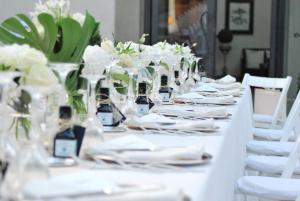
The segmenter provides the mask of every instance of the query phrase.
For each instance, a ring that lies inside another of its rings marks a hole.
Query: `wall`
[[[96,0],[98,1],[92,0],[71,0],[71,8],[72,12],[83,12],[83,13],[87,10],[94,15],[97,20],[101,22],[101,33],[103,37],[107,37],[112,38],[112,33],[115,32],[115,0]],[[0,6],[1,4],[0,13],[0,20],[1,22],[5,19],[14,15],[18,13],[25,13],[27,14],[34,9],[34,3],[39,0],[0,0]]]
[[[240,75],[240,60],[243,47],[244,48],[270,48],[270,40],[271,18],[271,0],[254,0],[254,30],[253,35],[235,35],[232,44],[232,49],[227,58],[227,65],[229,73],[235,75]],[[226,0],[218,0],[217,11],[217,33],[225,27],[225,15],[226,11],[225,10]],[[222,74],[223,61],[223,57],[218,48],[218,43],[217,41],[216,54],[216,72],[218,76]]]
[[[144,1],[142,0],[116,0],[116,22],[115,27],[116,33],[115,33],[117,41],[133,41],[137,42],[143,32],[144,16]]]
[[[285,59],[285,68],[286,74],[292,76],[293,80],[291,86],[290,93],[290,97],[292,98],[296,96],[297,92],[297,82],[298,76],[300,72],[300,61],[299,57],[300,47],[300,14],[299,10],[300,6],[300,1],[298,0],[289,0],[289,11],[287,12],[288,16],[288,24],[287,41],[286,39],[287,44],[285,54],[286,52]]]

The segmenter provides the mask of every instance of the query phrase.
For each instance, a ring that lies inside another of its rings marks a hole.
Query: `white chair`
[[[271,141],[261,141],[255,140],[248,142],[247,147],[247,151],[253,153],[267,155],[288,156],[290,153],[294,145],[294,142],[286,142],[290,139],[293,139],[297,137],[297,132],[295,131],[297,127],[297,123],[300,119],[299,117],[300,111],[300,90],[298,94],[290,111],[287,119],[284,125],[283,129],[279,130],[269,129],[260,129],[254,128],[254,136],[258,138],[268,140],[273,140]],[[275,140],[280,140],[280,142],[276,142]]]
[[[248,86],[256,88],[273,89],[280,89],[281,91],[276,107],[272,115],[254,114],[253,116],[254,120],[255,121],[253,122],[266,124],[268,128],[274,128],[279,125],[277,124],[280,122],[285,121],[286,113],[286,105],[287,93],[292,79],[289,75],[285,78],[272,78],[264,77],[252,76],[248,74],[245,74],[242,84],[243,87]],[[267,106],[268,103],[262,103]]]
[[[300,154],[300,138],[298,138],[292,151],[290,155],[287,160],[286,165],[282,173],[280,178],[273,177],[253,176],[246,176],[242,177],[237,181],[236,186],[236,192],[246,195],[251,195],[260,198],[278,200],[295,201],[300,194],[300,179],[290,179],[297,165]]]

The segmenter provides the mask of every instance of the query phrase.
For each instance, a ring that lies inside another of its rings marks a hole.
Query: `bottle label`
[[[101,122],[103,126],[109,126],[113,125],[113,113],[103,113],[99,112],[98,114],[97,112],[97,116],[100,121]]]
[[[160,93],[160,95],[163,103],[164,102],[169,102],[170,100],[170,94],[168,93]]]
[[[77,141],[75,140],[69,140],[57,139],[55,142],[55,146],[54,155],[58,157],[72,157],[76,156],[77,150]]]
[[[141,116],[145,115],[149,113],[149,105],[147,104],[137,104],[137,113],[140,117]]]

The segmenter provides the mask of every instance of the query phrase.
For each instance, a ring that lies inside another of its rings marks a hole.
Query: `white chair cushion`
[[[246,50],[247,66],[247,68],[252,69],[258,69],[260,68],[260,64],[264,62],[264,50]]]
[[[254,137],[258,138],[258,139],[274,141],[279,141],[285,134],[284,130],[280,129],[276,130],[277,129],[269,129],[257,128],[253,128],[253,133]],[[295,140],[295,136],[292,135],[290,138],[290,140]]]
[[[275,178],[271,177],[253,176],[244,176],[237,181],[237,190],[241,193],[256,196],[260,198],[280,200],[295,200],[299,194],[300,192],[300,180],[298,179]]]
[[[258,141],[254,140],[247,143],[247,151],[248,151],[252,153],[267,155],[286,156],[288,156],[290,153],[294,145],[294,142],[287,142],[269,141]]]
[[[287,157],[273,156],[262,156],[254,155],[252,156],[248,156],[246,159],[245,164],[246,162],[246,167],[260,172],[274,174],[278,174],[282,173],[287,163],[288,158]],[[300,167],[298,163],[293,173],[300,174]]]

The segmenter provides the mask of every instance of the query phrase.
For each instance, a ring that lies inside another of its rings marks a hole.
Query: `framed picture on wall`
[[[227,0],[226,3],[226,13],[225,22],[226,28],[233,32],[235,34],[242,34],[249,35],[253,34],[254,4],[254,0]]]

